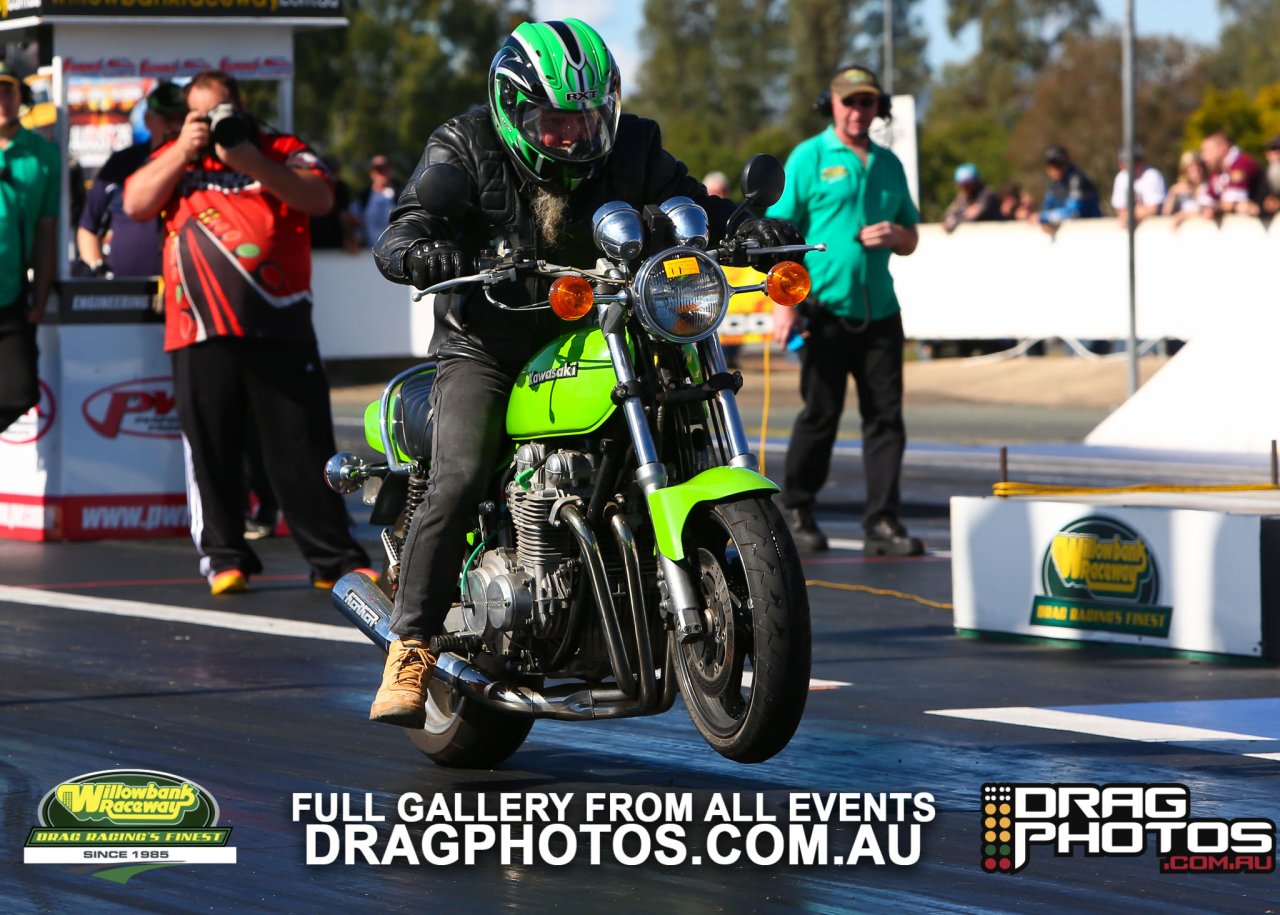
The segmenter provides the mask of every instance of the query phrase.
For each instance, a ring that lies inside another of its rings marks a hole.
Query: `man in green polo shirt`
[[[901,465],[906,439],[902,413],[904,336],[899,308],[888,266],[890,254],[910,255],[917,247],[919,214],[910,197],[902,164],[890,150],[871,141],[868,132],[875,117],[889,115],[889,102],[872,71],[859,67],[842,67],[830,85],[831,126],[797,146],[786,163],[786,191],[767,215],[792,221],[810,243],[826,242],[827,253],[806,259],[814,282],[810,299],[799,308],[804,318],[801,381],[804,406],[796,421],[786,459],[782,499],[789,525],[802,552],[826,550],[828,542],[814,519],[813,506],[828,474],[850,373],[855,379],[862,422],[863,464],[867,491],[865,552],[874,555],[919,555],[924,545],[906,532],[899,519]],[[774,312],[774,339],[782,344],[798,329],[796,310],[778,307]]]
[[[0,61],[0,432],[5,429],[39,401],[36,330],[48,298],[55,269],[56,221],[59,191],[59,155],[55,146],[22,126],[19,120],[23,85],[9,66]],[[28,269],[33,270],[33,281],[28,281]]]

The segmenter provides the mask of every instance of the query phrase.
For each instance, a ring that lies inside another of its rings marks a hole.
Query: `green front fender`
[[[648,503],[655,532],[657,547],[661,554],[676,561],[684,559],[683,530],[689,514],[698,504],[719,502],[734,496],[777,492],[780,488],[766,477],[749,469],[734,467],[715,467],[702,472],[686,482],[661,489],[649,494]]]

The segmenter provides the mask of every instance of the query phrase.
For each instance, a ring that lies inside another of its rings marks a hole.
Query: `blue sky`
[[[633,81],[641,62],[639,34],[643,21],[641,0],[535,0],[538,17],[549,19],[573,16],[589,22],[601,32],[617,59],[623,75],[624,86]],[[1167,34],[1207,44],[1215,42],[1221,25],[1217,0],[1134,0],[1136,30],[1139,35]],[[929,38],[928,57],[936,72],[943,64],[966,59],[977,47],[976,29],[970,29],[952,41],[945,26],[947,0],[923,0],[918,9]],[[1124,14],[1125,0],[1097,0],[1105,21],[1119,25]]]

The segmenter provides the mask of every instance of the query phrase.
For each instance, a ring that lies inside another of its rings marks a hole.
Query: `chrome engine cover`
[[[468,571],[466,578],[467,597],[462,606],[462,621],[466,631],[477,635],[486,636],[523,627],[531,620],[533,605],[533,580],[517,565],[513,551],[506,549],[494,549],[484,552],[477,566]]]

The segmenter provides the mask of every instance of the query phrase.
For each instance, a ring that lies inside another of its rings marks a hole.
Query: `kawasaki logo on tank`
[[[534,371],[528,373],[528,383],[530,388],[535,388],[545,382],[554,380],[577,377],[579,366],[579,362],[570,362],[558,367],[544,371]]]
[[[1042,559],[1040,576],[1041,594],[1034,597],[1030,623],[1037,625],[1167,638],[1173,608],[1159,605],[1160,578],[1157,562],[1145,539],[1136,531],[1113,518],[1090,516],[1071,522],[1054,535]]]

